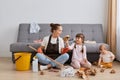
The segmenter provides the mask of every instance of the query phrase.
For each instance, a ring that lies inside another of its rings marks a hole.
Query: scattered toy
[[[51,72],[59,72],[59,70],[58,69],[54,69],[52,68],[48,71]]]
[[[101,68],[100,71],[102,73],[106,70],[103,68]]]
[[[60,75],[62,77],[70,77],[74,76],[75,72],[76,71],[72,68],[74,67],[68,66],[66,66],[61,70]]]
[[[85,74],[88,75],[95,76],[97,72],[96,69],[90,68],[92,69],[89,69],[85,70]]]
[[[41,70],[40,75],[44,75],[44,72],[42,71]]]
[[[81,79],[86,79],[87,77],[87,76],[84,71],[77,71],[77,73],[76,73],[78,77],[83,78]]]
[[[93,65],[97,66],[98,64],[98,62],[96,61],[92,63]]]
[[[112,74],[116,73],[117,72],[113,69],[109,72]]]
[[[97,72],[96,69],[92,68],[80,68],[79,71],[76,72],[76,75],[81,78],[87,80],[89,75],[91,76],[95,76]]]

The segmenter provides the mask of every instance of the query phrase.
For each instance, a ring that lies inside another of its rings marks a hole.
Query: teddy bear
[[[67,35],[63,37],[64,42],[65,42],[69,41],[70,37],[70,35]]]

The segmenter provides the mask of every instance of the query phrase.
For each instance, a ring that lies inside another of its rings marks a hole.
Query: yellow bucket
[[[20,71],[29,70],[30,69],[30,65],[31,53],[25,52],[19,52],[21,53],[16,53],[14,54],[15,60],[16,70],[22,70]]]

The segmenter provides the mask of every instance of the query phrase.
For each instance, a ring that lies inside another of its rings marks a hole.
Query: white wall
[[[9,45],[14,42],[16,42],[17,37],[18,27],[19,23],[28,23],[33,21],[39,23],[76,23],[99,23],[103,24],[104,30],[106,29],[107,13],[107,0],[0,0],[0,37],[0,57],[10,57],[11,55],[10,51],[9,50]]]

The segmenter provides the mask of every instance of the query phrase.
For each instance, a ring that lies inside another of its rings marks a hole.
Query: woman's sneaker
[[[40,69],[41,71],[49,68],[47,67],[49,66],[46,66],[40,65]]]

